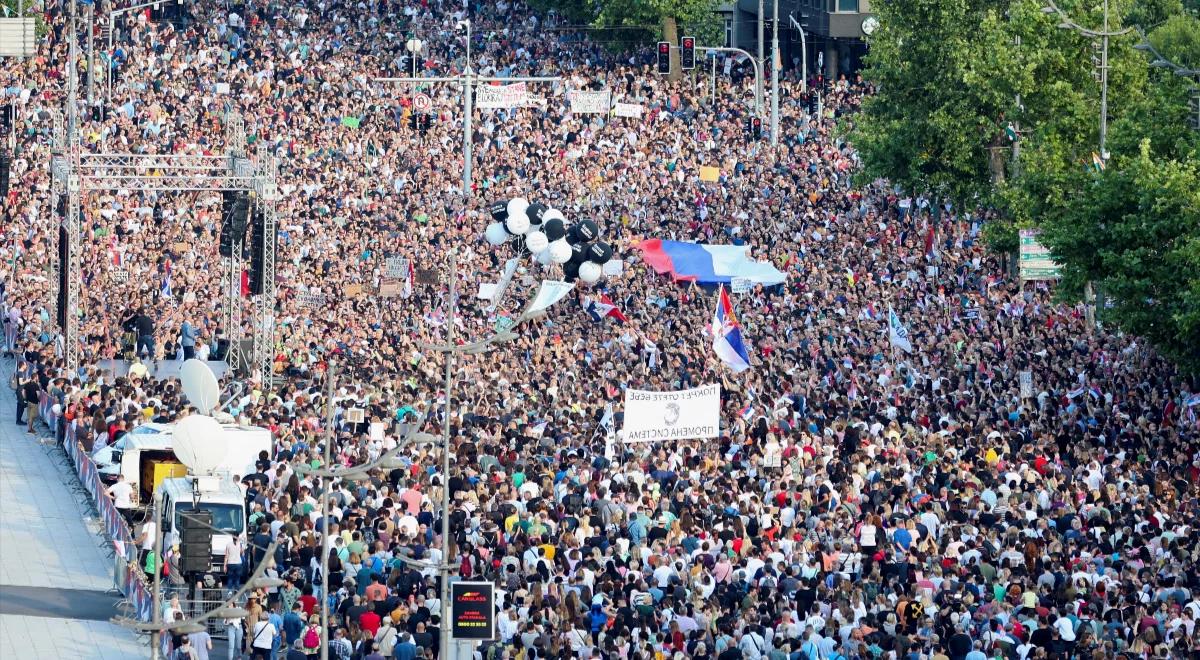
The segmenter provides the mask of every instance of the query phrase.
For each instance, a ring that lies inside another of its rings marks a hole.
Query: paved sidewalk
[[[0,609],[0,659],[47,658],[132,658],[148,656],[148,650],[131,632],[105,621],[83,621],[63,613],[63,589],[95,592],[91,603],[103,602],[104,592],[112,588],[114,563],[105,549],[108,543],[86,501],[87,495],[74,492],[77,479],[43,425],[38,436],[27,434],[24,426],[15,425],[15,397],[8,385],[14,361],[7,359],[0,360],[0,584],[23,596],[24,604],[20,613],[10,608]],[[90,619],[111,616],[90,605],[82,615]]]

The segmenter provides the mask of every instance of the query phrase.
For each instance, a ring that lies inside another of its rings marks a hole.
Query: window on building
[[[724,21],[724,47],[728,48],[733,46],[733,18],[726,18]]]
[[[837,4],[837,12],[859,12],[859,4],[858,0],[836,0]]]

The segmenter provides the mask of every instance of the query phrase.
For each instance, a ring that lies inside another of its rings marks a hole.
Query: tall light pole
[[[411,67],[411,76],[416,79],[417,59],[419,54],[422,50],[423,44],[421,40],[413,38],[406,41],[406,50],[410,53]],[[416,86],[413,87],[412,99],[415,100],[416,92]],[[412,110],[415,112],[415,105]]]
[[[764,28],[765,22],[765,7],[764,0],[759,0],[758,4],[757,39],[757,60],[760,68],[765,66],[765,58],[764,54],[765,46]],[[763,94],[762,82],[760,78],[756,83],[756,102],[758,106],[758,112],[761,113],[761,109]]]
[[[772,40],[772,62],[771,66],[772,82],[771,123],[771,146],[777,146],[779,137],[779,71],[782,60],[779,49],[778,28],[779,18],[778,14],[779,4],[778,0],[774,0],[773,5]]]
[[[448,76],[424,78],[375,78],[374,83],[401,83],[413,85],[436,83],[456,83],[462,86],[462,189],[463,198],[469,198],[475,135],[474,126],[474,85],[482,83],[557,83],[560,77],[544,77],[486,78],[476,75],[470,66],[470,20],[460,20],[457,27],[467,31],[467,64],[460,76]]]
[[[1068,14],[1058,7],[1053,0],[1046,0],[1048,4],[1041,9],[1043,13],[1056,15],[1061,19],[1058,28],[1072,30],[1087,38],[1100,40],[1101,53],[1098,65],[1101,91],[1099,133],[1099,157],[1106,161],[1109,157],[1106,147],[1107,127],[1108,55],[1110,38],[1132,33],[1133,28],[1114,30],[1110,29],[1110,13],[1109,0],[1103,1],[1103,26],[1099,31],[1087,28],[1073,21]]]
[[[801,37],[802,53],[802,83],[801,88],[802,92],[807,92],[807,50],[806,35],[803,26],[796,20],[794,16],[789,15],[789,20]]]
[[[1103,27],[1099,30],[1092,30],[1075,22],[1051,0],[1046,0],[1047,5],[1042,8],[1043,13],[1056,15],[1061,19],[1058,28],[1072,30],[1083,36],[1100,40],[1101,48],[1100,60],[1098,64],[1101,92],[1099,126],[1099,156],[1102,162],[1108,160],[1109,154],[1106,149],[1107,125],[1108,57],[1109,43],[1111,38],[1131,33],[1134,28],[1126,28],[1119,30],[1110,30],[1110,13],[1109,0],[1103,1]],[[1084,289],[1086,326],[1090,331],[1095,325],[1095,296],[1093,283],[1089,280]]]
[[[1142,41],[1135,46],[1136,49],[1150,53],[1154,58],[1150,63],[1151,67],[1171,70],[1174,74],[1187,80],[1191,93],[1189,111],[1194,114],[1190,119],[1191,128],[1200,132],[1200,69],[1192,69],[1176,63],[1168,58],[1156,49],[1146,34],[1139,30]]]
[[[455,325],[457,309],[457,291],[458,257],[456,252],[451,254],[449,293],[447,320],[447,345],[451,347],[446,353],[442,439],[442,499],[441,505],[442,517],[441,523],[442,555],[439,570],[439,597],[441,613],[439,644],[439,660],[450,660],[450,591],[449,580],[452,570],[450,551],[450,495],[449,482],[450,478],[451,424],[450,419],[454,361],[457,353],[453,348],[455,341]]]
[[[332,479],[327,477],[322,479],[321,510],[322,529],[321,548],[321,609],[322,643],[320,647],[320,660],[328,660],[329,615],[328,580],[329,553],[332,546],[330,539],[329,502]],[[327,406],[325,440],[323,450],[322,468],[329,470],[332,462],[332,447],[335,437],[333,429],[334,421],[334,406],[333,397],[337,367],[335,362],[329,361],[326,377],[326,400]]]

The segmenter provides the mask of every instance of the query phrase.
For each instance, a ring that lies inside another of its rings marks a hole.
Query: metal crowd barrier
[[[114,581],[116,586],[131,605],[138,619],[149,622],[152,618],[153,600],[150,585],[140,566],[130,527],[106,492],[95,464],[76,439],[76,421],[69,422],[53,412],[53,402],[48,396],[43,395],[38,409],[43,420],[52,431],[60,424],[66,424],[63,435],[63,448],[80,481],[91,497],[104,527],[106,535],[113,543],[116,556],[117,575]]]

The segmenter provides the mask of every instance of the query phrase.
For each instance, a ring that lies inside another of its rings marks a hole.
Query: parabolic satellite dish
[[[212,474],[220,465],[227,453],[228,443],[221,425],[214,418],[203,415],[190,415],[178,421],[173,432],[173,446],[176,456],[193,474],[202,475]]]
[[[189,401],[193,405],[204,415],[208,415],[218,406],[220,399],[220,389],[215,375],[205,362],[195,359],[191,359],[184,362],[180,369],[180,376],[182,383],[182,388]]]

